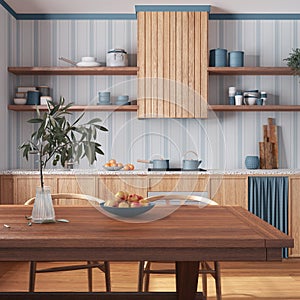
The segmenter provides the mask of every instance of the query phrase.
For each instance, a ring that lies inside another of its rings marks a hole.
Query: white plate
[[[79,62],[76,64],[78,67],[95,67],[100,66],[100,63],[96,62],[81,62],[83,61]]]

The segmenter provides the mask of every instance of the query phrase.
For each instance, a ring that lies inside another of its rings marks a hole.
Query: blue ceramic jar
[[[228,59],[230,68],[231,67],[243,67],[244,65],[244,52],[242,51],[232,51],[228,53]]]
[[[216,48],[218,49],[214,49],[210,50],[210,56],[209,65],[212,67],[226,67],[227,65],[227,51],[226,49]]]
[[[257,156],[247,156],[245,160],[245,165],[247,169],[257,169],[259,168],[260,160],[259,162],[259,157]]]

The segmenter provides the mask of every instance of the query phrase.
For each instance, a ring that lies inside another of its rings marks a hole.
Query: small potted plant
[[[37,129],[33,132],[29,140],[21,145],[20,148],[23,152],[23,156],[28,160],[30,154],[37,154],[39,163],[40,185],[37,189],[36,197],[32,213],[32,221],[36,223],[55,222],[55,216],[49,187],[44,187],[44,180],[43,171],[47,164],[50,160],[55,167],[59,161],[63,167],[68,161],[78,162],[81,158],[86,157],[91,165],[97,160],[97,155],[104,155],[100,145],[97,141],[97,135],[98,131],[108,131],[105,127],[99,124],[102,121],[97,117],[81,125],[79,123],[85,113],[83,113],[74,121],[70,122],[67,118],[71,113],[68,109],[74,104],[70,103],[65,106],[65,99],[62,97],[57,105],[52,101],[47,101],[47,112],[41,113],[37,107],[36,111],[37,115],[35,118],[28,120],[29,123],[37,125]]]
[[[287,65],[294,71],[294,74],[300,76],[300,48],[295,48],[297,49],[292,49],[292,51],[287,58],[286,58],[282,60],[287,61]]]

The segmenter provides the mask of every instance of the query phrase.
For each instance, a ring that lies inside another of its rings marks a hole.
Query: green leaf
[[[85,124],[92,124],[101,122],[103,121],[99,118],[96,118],[92,119],[88,122]]]
[[[39,118],[33,118],[35,119],[31,119],[26,122],[30,123],[42,123],[43,121],[43,119]]]

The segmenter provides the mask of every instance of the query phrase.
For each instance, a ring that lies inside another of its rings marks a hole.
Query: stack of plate
[[[96,61],[96,58],[94,57],[82,57],[82,60],[76,64],[77,66],[82,67],[95,67],[100,66],[100,63]]]

